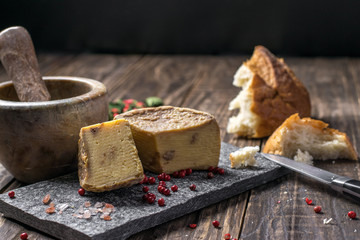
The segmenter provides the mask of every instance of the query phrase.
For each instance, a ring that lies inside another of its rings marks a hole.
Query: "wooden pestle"
[[[4,30],[0,33],[0,59],[9,77],[13,82],[17,94],[20,101],[25,102],[48,101],[51,99],[50,94],[47,89],[40,73],[37,59],[31,37],[25,28],[19,26],[15,27],[11,27]]]

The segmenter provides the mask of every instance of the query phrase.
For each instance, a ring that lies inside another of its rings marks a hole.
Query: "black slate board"
[[[141,185],[137,185],[127,188],[104,193],[93,193],[87,192],[84,196],[80,196],[77,192],[79,185],[76,173],[22,187],[15,190],[16,198],[10,199],[6,193],[0,195],[0,211],[7,217],[12,218],[61,239],[125,239],[136,233],[205,207],[231,197],[284,175],[290,171],[264,159],[260,155],[256,155],[258,166],[241,169],[230,169],[229,154],[240,148],[222,142],[219,167],[225,168],[225,175],[217,175],[212,179],[206,179],[207,171],[196,171],[182,179],[174,178],[167,182],[167,186],[177,185],[179,190],[168,197],[157,192],[158,180],[155,185],[149,185],[150,191],[156,195],[157,199],[161,197],[165,198],[166,206],[158,207],[157,200],[154,205],[142,201],[143,194]],[[99,214],[88,219],[80,219],[72,216],[85,201],[90,201],[93,205],[97,202],[104,202],[114,204],[116,211],[111,215],[112,221],[104,221]],[[44,212],[48,206],[42,203],[42,198],[49,193],[53,202],[58,206],[63,203],[71,205],[62,214],[56,213],[50,215]],[[189,186],[193,184],[197,185],[196,191],[190,191]],[[156,175],[148,173],[147,175],[156,177]]]

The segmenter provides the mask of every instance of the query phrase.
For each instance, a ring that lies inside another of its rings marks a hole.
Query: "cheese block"
[[[99,192],[111,190],[132,185],[138,183],[142,180],[144,175],[143,170],[128,121],[122,119],[102,123],[84,127],[80,131],[78,166],[78,173],[80,184],[87,191]]]
[[[130,122],[131,128],[139,154],[140,158],[145,169],[149,170],[156,173],[172,173],[179,170],[190,168],[197,170],[204,170],[211,166],[218,166],[220,150],[220,131],[216,120],[211,114],[187,108],[183,108],[168,106],[161,106],[163,107],[138,109],[127,112],[116,116],[115,119],[125,119]]]
[[[229,158],[231,163],[231,168],[240,168],[250,166],[255,166],[256,164],[255,154],[260,150],[259,146],[248,146],[231,153],[230,154]]]

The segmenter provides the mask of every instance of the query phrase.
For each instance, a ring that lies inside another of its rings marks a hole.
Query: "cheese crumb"
[[[309,165],[313,165],[313,157],[308,153],[310,152],[304,151],[304,152],[299,149],[298,148],[296,155],[294,156],[294,160],[296,161],[305,163]]]
[[[231,168],[240,168],[250,166],[255,166],[256,164],[255,154],[260,150],[259,146],[253,146],[255,147],[249,146],[242,148],[234,152],[230,153],[230,157],[229,158],[231,162]]]

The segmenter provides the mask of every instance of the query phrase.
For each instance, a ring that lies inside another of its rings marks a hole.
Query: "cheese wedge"
[[[128,121],[122,119],[84,127],[80,131],[78,169],[78,173],[80,184],[85,190],[89,191],[98,192],[107,191],[133,185],[140,182],[143,178],[143,168],[141,164]]]
[[[167,106],[162,107],[138,109],[127,112],[116,116],[115,119],[119,119],[124,118],[130,122],[131,128],[139,154],[140,158],[145,169],[149,170],[156,173],[172,173],[184,169],[191,168],[195,170],[204,170],[211,166],[218,166],[220,150],[220,132],[219,127],[215,119],[211,114],[187,108],[182,108]]]

